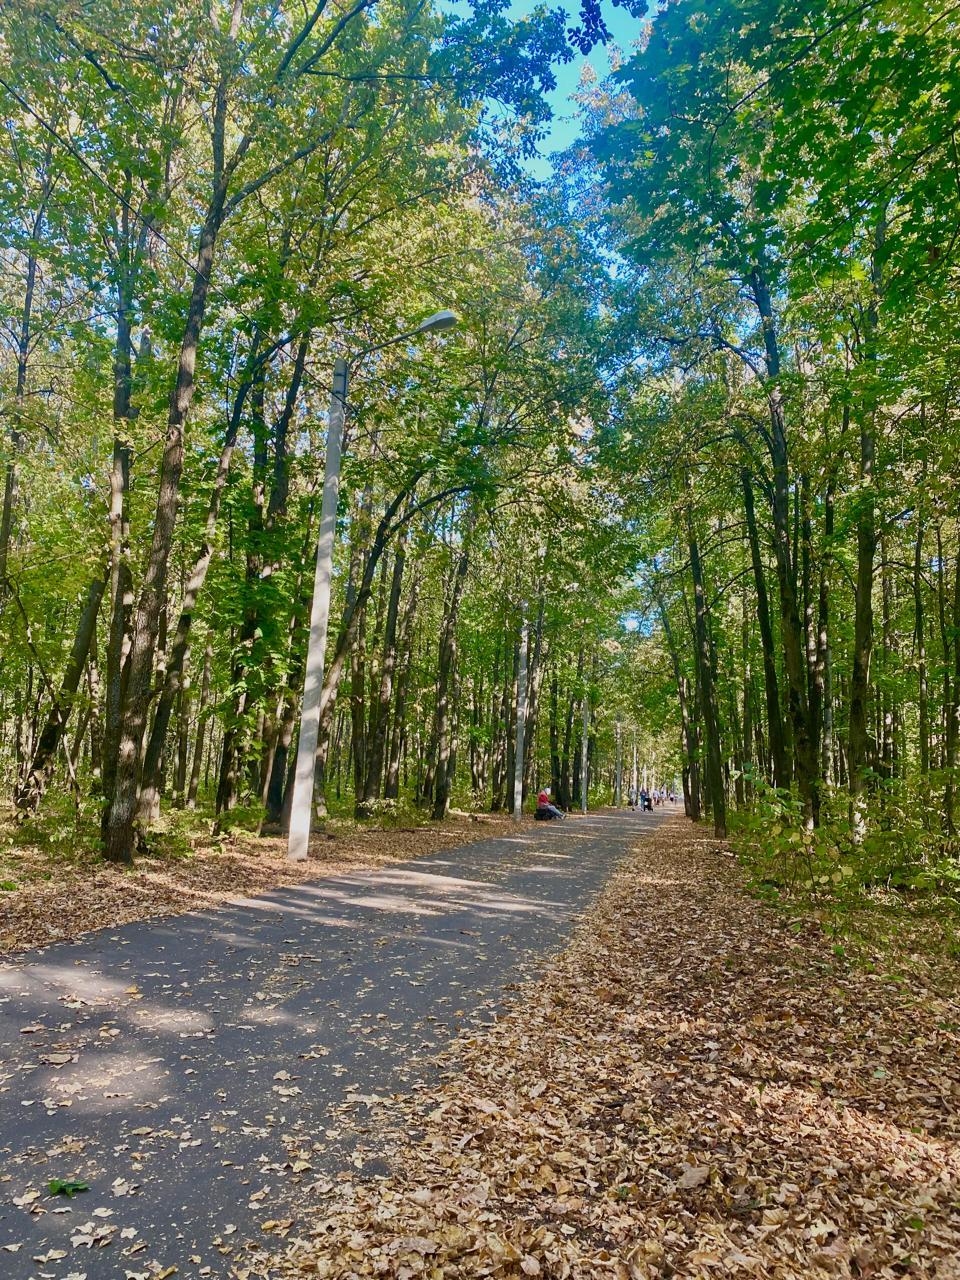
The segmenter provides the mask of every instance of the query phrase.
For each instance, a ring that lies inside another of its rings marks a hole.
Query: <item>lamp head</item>
[[[458,317],[452,310],[444,309],[433,314],[421,322],[416,329],[415,333],[431,333],[445,331],[455,327],[459,321]]]

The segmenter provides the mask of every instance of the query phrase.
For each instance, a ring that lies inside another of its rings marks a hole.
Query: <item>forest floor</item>
[[[390,1173],[374,1180],[343,1176],[316,1205],[311,1236],[288,1245],[283,1261],[266,1258],[250,1274],[337,1277],[616,1277],[620,1280],[727,1276],[806,1280],[812,1277],[960,1277],[960,971],[949,956],[925,972],[913,962],[911,938],[902,936],[904,966],[889,950],[857,965],[835,950],[815,917],[774,910],[744,892],[744,874],[727,849],[677,817],[635,845],[547,975],[517,989],[505,1017],[452,1047],[445,1081],[392,1107],[392,1129],[408,1135],[382,1153]]]
[[[201,911],[107,928],[0,963],[0,1275],[5,1280],[115,1280],[206,1280],[249,1275],[263,1245],[310,1231],[321,1203],[347,1173],[375,1184],[388,1170],[382,1151],[400,1152],[408,1133],[402,1100],[437,1083],[444,1053],[459,1033],[477,1034],[503,1011],[506,994],[557,954],[639,836],[650,836],[664,816],[606,812],[528,828],[403,863],[329,876]],[[56,1184],[78,1182],[89,1188],[69,1199]]]
[[[211,824],[195,820],[192,831],[177,832],[177,838],[158,841],[154,852],[137,858],[132,868],[107,864],[95,849],[95,838],[88,832],[76,833],[68,821],[56,834],[33,823],[18,830],[10,817],[0,817],[0,955],[77,937],[92,929],[200,910],[241,897],[349,871],[381,867],[515,831],[514,821],[505,815],[453,813],[445,822],[408,826],[364,826],[331,819],[312,839],[308,860],[292,864],[286,857],[286,839],[233,830],[216,839],[209,834]]]

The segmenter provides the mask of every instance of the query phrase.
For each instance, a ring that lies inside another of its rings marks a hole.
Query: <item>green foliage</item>
[[[49,1179],[48,1186],[50,1196],[62,1195],[72,1199],[76,1194],[90,1190],[89,1185],[85,1182],[80,1180]]]
[[[773,789],[762,781],[756,784],[751,807],[738,814],[733,846],[751,874],[753,888],[767,896],[852,903],[873,892],[955,896],[960,907],[960,876],[954,859],[942,853],[939,840],[924,824],[924,813],[902,786],[887,785],[872,793],[873,812],[866,819],[867,834],[859,841],[852,839],[848,813],[849,799],[842,795],[833,795],[824,809],[821,824],[814,829],[805,824],[802,805],[795,796]]]

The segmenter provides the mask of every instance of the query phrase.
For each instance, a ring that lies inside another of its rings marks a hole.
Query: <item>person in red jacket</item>
[[[544,788],[538,793],[535,817],[538,820],[544,820],[563,819],[566,815],[550,802],[550,794],[548,789]]]

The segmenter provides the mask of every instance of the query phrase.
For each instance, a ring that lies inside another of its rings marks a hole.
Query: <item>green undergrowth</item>
[[[100,803],[98,797],[86,795],[78,803],[71,793],[52,789],[45,797],[39,814],[18,822],[12,804],[0,809],[0,894],[14,892],[30,884],[53,880],[65,872],[80,872],[103,863],[99,841]],[[202,799],[195,809],[179,809],[164,804],[158,821],[146,834],[138,849],[137,861],[153,859],[161,862],[188,860],[198,852],[250,841],[253,848],[264,817],[261,805],[239,806],[217,817],[211,800]],[[315,831],[339,839],[370,831],[412,830],[433,825],[429,811],[407,800],[374,802],[363,821],[355,817],[352,796],[330,802],[327,817],[315,822]],[[265,828],[263,834],[276,836],[276,832]]]
[[[750,808],[732,816],[730,844],[747,872],[749,891],[786,914],[789,927],[799,931],[812,923],[826,936],[837,956],[895,980],[908,973],[927,973],[945,960],[960,963],[960,855],[931,827],[929,810],[893,788],[876,788],[870,795],[861,839],[854,839],[846,794],[825,797],[820,827],[807,829],[798,799],[768,787],[757,788]]]
[[[100,804],[96,797],[84,797],[78,805],[71,794],[51,790],[38,814],[19,821],[10,805],[0,811],[0,892],[13,892],[32,883],[52,880],[68,871],[80,871],[103,863],[99,840]],[[213,821],[212,811],[199,808],[195,810],[165,810],[138,853],[138,857],[165,861],[188,859],[203,845],[210,846]]]

